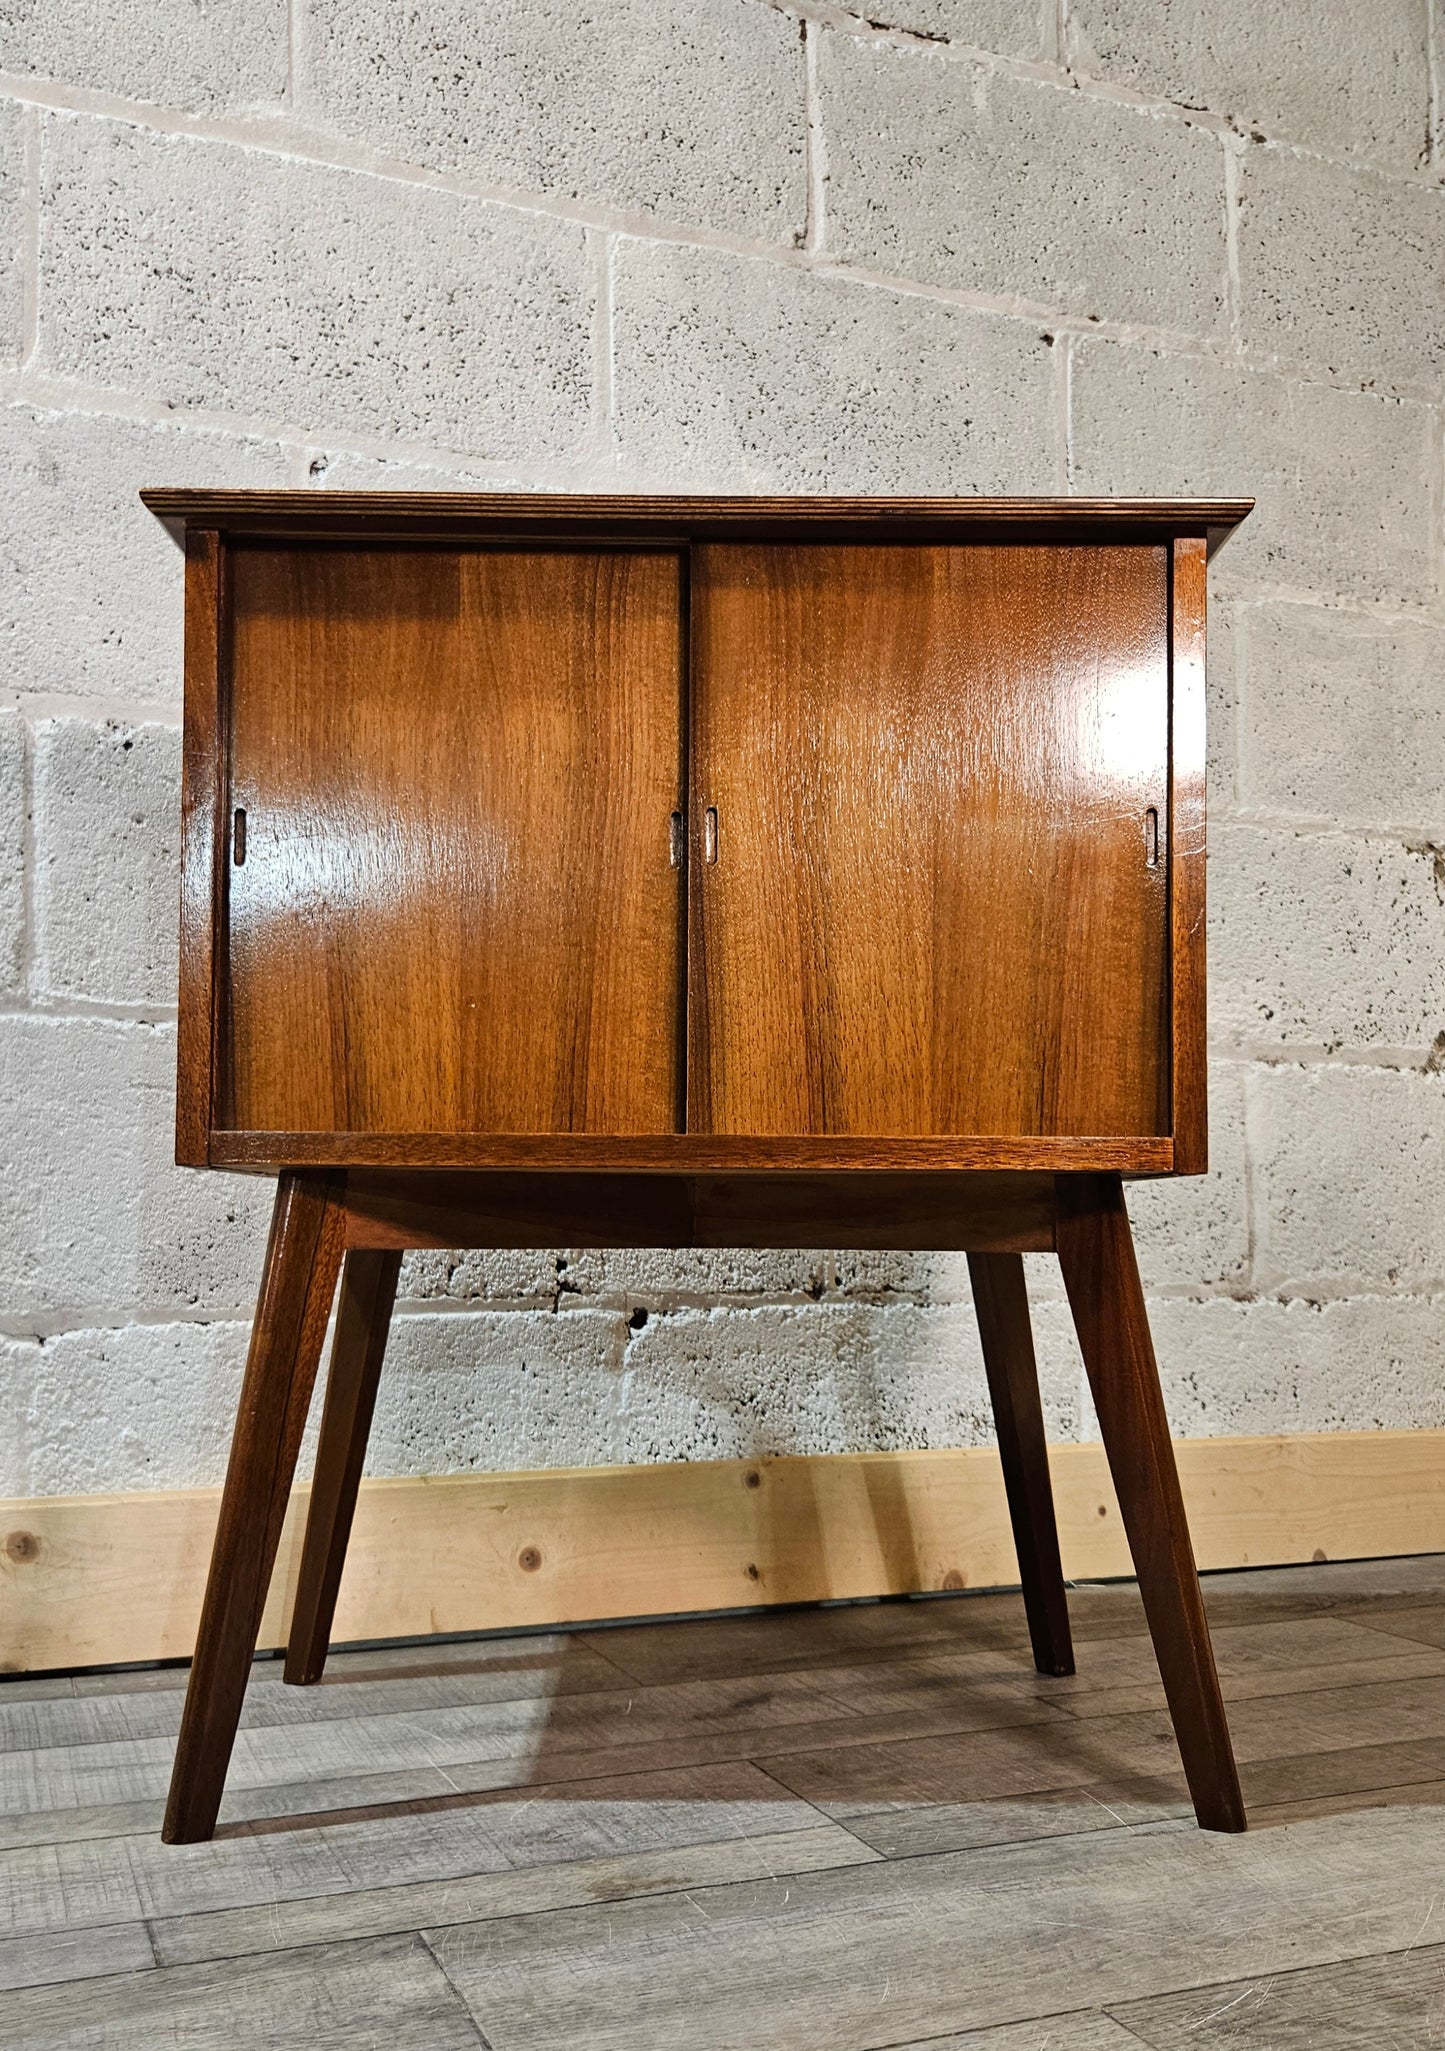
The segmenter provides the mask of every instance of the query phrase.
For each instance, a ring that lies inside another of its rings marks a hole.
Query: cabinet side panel
[[[1170,801],[1171,1082],[1175,1173],[1198,1174],[1207,1170],[1206,843],[1206,541],[1202,538],[1178,538],[1173,545],[1171,616],[1171,778]]]
[[[679,871],[669,863],[669,813],[680,804],[680,560],[674,551],[252,547],[236,551],[233,574],[232,805],[247,811],[244,864],[229,864],[233,1122],[236,1129],[362,1133],[669,1133],[679,1123]]]
[[[1168,661],[1168,553],[1161,545],[860,547],[800,544],[703,547],[694,553],[693,814],[717,810],[717,860],[699,867],[694,885],[691,1126],[715,1133],[1152,1136],[1167,1130],[1165,1008]]]
[[[184,696],[176,1118],[176,1161],[183,1166],[207,1164],[215,1087],[220,979],[217,974],[221,902],[217,857],[218,822],[224,801],[220,701],[220,653],[225,561],[217,531],[200,529],[186,535]]]

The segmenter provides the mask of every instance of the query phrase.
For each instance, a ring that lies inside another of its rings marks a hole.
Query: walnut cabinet
[[[1204,644],[1206,559],[1249,505],[1174,501],[561,498],[160,491],[142,495],[186,548],[185,767],[177,1159],[277,1175],[277,1203],[165,1831],[178,1841],[211,1834],[333,1294],[342,1288],[286,1678],[316,1680],[323,1664],[402,1249],[411,1246],[785,1244],[958,1248],[970,1261],[1035,1654],[1045,1672],[1073,1669],[1020,1254],[1051,1249],[1062,1265],[1199,1819],[1237,1829],[1243,1818],[1129,1235],[1123,1179],[1200,1172],[1206,1164],[1204,969]]]

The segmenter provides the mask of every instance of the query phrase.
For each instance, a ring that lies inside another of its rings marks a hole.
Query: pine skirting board
[[[983,1448],[451,1476],[364,1482],[341,1593],[335,1636],[343,1641],[1015,1583],[1017,1574],[996,1452]],[[190,1655],[220,1492],[197,1490],[0,1501],[0,1671],[28,1671]],[[1176,1449],[1200,1567],[1217,1568],[1445,1550],[1445,1432],[1345,1433],[1181,1441]],[[1049,1449],[1066,1573],[1073,1579],[1126,1575],[1130,1564],[1101,1447],[1067,1442]],[[305,1490],[296,1492],[260,1643],[280,1644],[295,1577]]]

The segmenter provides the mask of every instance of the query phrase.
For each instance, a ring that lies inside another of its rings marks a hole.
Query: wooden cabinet
[[[1200,1816],[1228,1828],[1242,1819],[1133,1261],[1119,1178],[1204,1168],[1203,650],[1206,556],[1248,506],[1189,502],[594,499],[151,491],[144,496],[188,550],[178,1159],[279,1174],[277,1209],[168,1826],[170,1836],[208,1835],[332,1295],[346,1269],[288,1678],[320,1673],[401,1249],[408,1245],[787,1243],[958,1247],[970,1252],[1035,1648],[1048,1671],[1072,1666],[1018,1254],[1055,1249],[1063,1264]]]

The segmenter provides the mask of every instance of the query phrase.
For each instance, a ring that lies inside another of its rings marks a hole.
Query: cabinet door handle
[[[245,864],[247,848],[247,816],[244,808],[236,808],[233,815],[232,832],[232,856],[235,867]]]
[[[716,807],[707,807],[704,814],[703,850],[705,862],[711,864],[716,862],[718,853],[718,813]]]
[[[669,827],[669,858],[671,867],[678,868],[682,867],[684,856],[684,822],[683,813],[679,810],[675,810],[670,814]]]
[[[1156,807],[1148,807],[1145,816],[1145,842],[1146,866],[1152,869],[1157,868],[1159,863],[1159,813]]]

